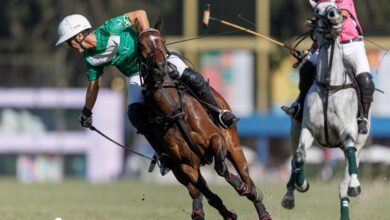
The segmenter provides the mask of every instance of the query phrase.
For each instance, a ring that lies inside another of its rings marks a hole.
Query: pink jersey
[[[362,30],[358,20],[353,0],[336,0],[336,3],[341,10],[345,10],[348,11],[349,15],[345,21],[344,19],[342,32],[341,32],[339,37],[340,41],[344,41],[352,39],[362,35]]]

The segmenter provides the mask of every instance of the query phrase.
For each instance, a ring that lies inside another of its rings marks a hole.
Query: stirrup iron
[[[218,116],[219,122],[223,128],[228,129],[229,129],[235,125],[238,121],[234,123],[229,127],[229,126],[225,124],[222,118],[223,115],[228,112],[232,114],[233,116],[234,114],[233,115],[232,111],[225,109],[221,109],[219,112]]]

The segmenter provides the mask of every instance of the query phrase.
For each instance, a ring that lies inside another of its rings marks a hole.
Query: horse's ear
[[[314,9],[317,4],[316,1],[312,0],[309,0],[310,3],[313,9]]]
[[[163,23],[162,18],[163,17],[159,16],[158,20],[154,27],[156,29],[160,31],[161,32],[162,31],[162,27]]]

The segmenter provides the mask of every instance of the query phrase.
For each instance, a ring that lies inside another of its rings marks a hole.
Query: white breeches
[[[144,98],[142,94],[143,87],[141,87],[140,77],[139,74],[135,74],[129,78],[128,91],[128,105],[132,104],[133,103],[140,103],[144,104]],[[179,77],[180,78],[184,71],[188,66],[177,56],[176,55],[172,55],[168,57],[167,62],[174,65],[178,71]]]
[[[346,59],[354,68],[356,72],[355,73],[356,75],[362,73],[366,72],[370,73],[370,68],[365,48],[365,45],[363,41],[359,41],[357,42],[353,42],[345,44],[339,44],[340,47],[343,54],[344,59]],[[308,60],[313,64],[316,65],[318,61],[318,50],[312,54]]]
[[[360,41],[358,42],[353,42],[346,44],[341,44],[341,47],[343,52],[344,58],[352,64],[356,72],[356,74],[358,74],[366,72],[370,73],[370,68],[366,52],[365,47],[364,41]]]

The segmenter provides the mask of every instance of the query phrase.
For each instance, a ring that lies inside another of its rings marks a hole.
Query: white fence
[[[100,136],[96,133],[87,129],[83,129],[78,131],[47,131],[43,126],[30,126],[30,130],[22,131],[20,124],[27,122],[21,117],[16,117],[13,121],[14,130],[9,129],[3,114],[0,120],[0,154],[15,154],[19,155],[34,154],[52,154],[56,155],[77,154],[85,154],[87,166],[87,179],[92,182],[97,183],[110,181],[116,178],[122,170],[123,162],[123,150]],[[0,108],[4,110],[9,109],[60,109],[82,109],[85,101],[85,89],[0,89]],[[100,129],[113,139],[123,143],[124,139],[123,128],[124,117],[123,95],[119,93],[106,89],[99,90],[99,97],[93,110],[94,126]],[[41,170],[35,170],[35,172],[45,172]],[[18,173],[22,170],[18,168]],[[63,174],[61,172],[59,180]],[[56,167],[62,168],[62,165]]]

